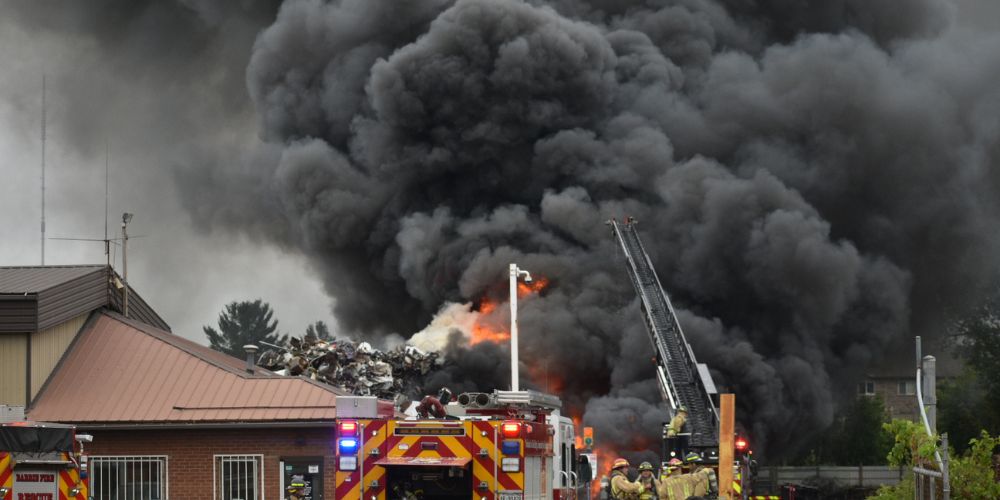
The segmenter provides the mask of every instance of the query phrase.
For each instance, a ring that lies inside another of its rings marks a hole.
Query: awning
[[[472,461],[471,457],[385,457],[376,461],[374,465],[389,466],[436,466],[463,467]]]

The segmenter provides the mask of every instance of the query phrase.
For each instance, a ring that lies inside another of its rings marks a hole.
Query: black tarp
[[[45,424],[33,422],[32,423],[6,424],[0,425],[0,451],[13,452],[73,452],[74,428],[70,426],[57,424]]]

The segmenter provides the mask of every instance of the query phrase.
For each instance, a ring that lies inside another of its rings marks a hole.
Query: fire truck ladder
[[[662,286],[649,257],[643,247],[632,219],[627,218],[623,224],[613,219],[608,222],[626,257],[629,274],[640,300],[647,326],[656,353],[657,379],[663,396],[673,415],[681,404],[688,409],[687,425],[691,433],[689,446],[693,448],[717,448],[719,444],[718,435],[719,415],[711,396],[716,390],[706,366],[698,364],[691,348],[684,336],[669,298]]]

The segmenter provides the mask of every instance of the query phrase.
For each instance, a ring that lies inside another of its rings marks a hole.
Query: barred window
[[[167,471],[167,456],[89,456],[91,494],[94,500],[164,500],[168,498]]]
[[[263,491],[263,455],[215,455],[214,470],[215,497],[219,500],[264,500]]]

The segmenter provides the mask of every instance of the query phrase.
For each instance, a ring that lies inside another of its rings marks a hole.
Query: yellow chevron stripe
[[[495,462],[498,460],[498,454],[495,445],[491,442],[492,430],[488,431],[488,436],[482,436],[480,430],[474,428],[470,433],[473,439],[473,447],[472,451],[473,457],[473,474],[474,482],[473,487],[478,488],[479,481],[485,481],[490,490],[494,490],[496,481],[493,474],[494,470],[492,467],[488,468],[484,467],[474,458],[478,456],[480,449],[486,449],[491,459]],[[496,466],[499,467],[499,462]]]
[[[336,471],[336,484],[339,486],[345,483],[346,479],[352,475],[351,471],[341,472],[343,471]],[[346,496],[343,498],[359,498],[360,494],[360,484],[353,484]]]
[[[0,474],[5,473],[10,467],[11,459],[9,453],[0,454]],[[13,474],[10,475],[2,486],[11,489],[13,482]]]
[[[470,452],[465,449],[458,437],[441,437],[442,443],[457,457],[470,457]]]

